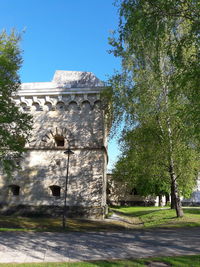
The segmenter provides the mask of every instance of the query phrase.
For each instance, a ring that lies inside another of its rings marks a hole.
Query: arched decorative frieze
[[[95,101],[98,100],[96,94],[89,94],[87,95],[87,99],[90,103],[92,107],[93,106]]]
[[[43,110],[46,111],[52,111],[53,110],[53,106],[51,102],[46,102],[45,101]]]
[[[70,95],[71,97],[70,101],[75,101],[75,95],[73,94]]]
[[[21,96],[20,99],[20,103],[25,103],[28,107],[29,105],[29,101],[23,96]]]
[[[44,102],[50,102],[51,104],[51,101],[50,96],[45,96],[44,98]]]
[[[77,111],[81,108],[80,107],[77,102],[73,100],[74,101],[70,101],[68,104],[68,110],[71,111]]]
[[[83,101],[82,102],[86,101],[90,101],[88,100],[88,96],[89,95],[85,94],[83,96]]]
[[[42,109],[42,108],[39,103],[35,102],[33,102],[31,107],[31,111],[41,111]]]
[[[97,100],[94,102],[93,109],[96,110],[102,109],[101,108],[102,102],[100,101],[102,100]]]
[[[42,111],[43,109],[43,102],[41,98],[40,100],[37,96],[33,96],[32,101],[31,110],[34,111]]]
[[[20,99],[20,104],[19,102],[21,111],[25,111],[25,112],[30,110],[30,106],[29,101],[24,97],[22,96],[18,99]]]
[[[20,110],[26,112],[30,110],[30,106],[26,105],[28,104],[24,102],[21,102],[20,105]]]
[[[92,107],[91,108],[91,104],[88,100],[84,100],[81,104],[81,108],[83,112],[87,112],[91,111]]]
[[[92,110],[94,108],[97,109],[102,108],[101,104],[100,95],[98,94],[82,93],[84,94],[75,94],[51,96],[44,96],[36,97],[38,96],[28,97],[20,97],[13,100],[21,107],[21,110],[27,111],[31,110],[32,111],[53,111],[58,110],[63,112],[67,110],[72,111],[70,110],[78,111],[81,109],[85,109],[86,105],[89,109],[89,104]]]
[[[41,98],[40,100],[37,96],[33,96],[33,100],[32,98],[33,103],[38,103],[41,107],[42,105],[42,103]]]
[[[49,101],[47,102],[50,102],[52,105],[52,110],[56,110],[56,105],[58,101],[58,96],[52,96],[54,97],[49,97]]]
[[[63,96],[62,95],[58,95],[57,101],[59,102],[63,102]]]
[[[62,101],[58,101],[56,105],[56,110],[63,111],[65,110],[65,103]]]
[[[77,96],[74,101],[76,102],[80,110],[81,106],[82,101],[83,103],[84,98],[79,96]]]
[[[65,103],[66,107],[71,100],[71,96],[69,95],[64,95],[63,97],[62,95],[62,101]]]

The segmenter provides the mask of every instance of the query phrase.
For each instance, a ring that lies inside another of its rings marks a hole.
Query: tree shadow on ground
[[[184,213],[187,214],[195,214],[200,215],[200,208],[184,208]]]
[[[115,209],[110,208],[110,210],[117,214],[118,215],[129,217],[138,217],[149,214],[160,211],[158,210],[151,210],[141,211],[125,212],[119,211]]]
[[[142,253],[143,257],[159,255],[174,255],[175,253],[190,254],[200,254],[199,239],[199,229],[192,230],[184,229],[168,230],[170,229],[157,229],[156,232],[152,230],[139,230],[130,232],[121,232],[109,233],[95,232],[85,233],[81,232],[55,233],[11,232],[0,232],[0,247],[1,251],[8,251],[13,253],[20,252],[33,262],[34,261],[43,261],[45,256],[45,260],[50,262],[58,258],[62,261],[73,260],[80,261],[99,260],[104,259],[106,264],[110,258],[136,258]],[[116,264],[113,266],[121,266]]]
[[[80,231],[107,231],[111,232],[116,231],[123,231],[127,229],[124,224],[122,224],[97,220],[92,221],[92,220],[83,219],[67,218],[66,221],[67,226],[63,230],[62,223],[62,218],[60,217],[55,218],[41,217],[33,217],[11,216],[0,216],[0,231],[13,230],[29,231],[30,230],[38,232],[48,231],[51,232],[57,232]]]

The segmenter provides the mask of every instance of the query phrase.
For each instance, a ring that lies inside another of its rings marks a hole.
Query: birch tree
[[[109,114],[113,121],[113,128],[116,128],[122,118],[125,122],[123,134],[126,135],[127,132],[132,133],[133,139],[137,135],[141,135],[143,139],[133,149],[140,151],[139,144],[148,150],[149,145],[145,141],[145,133],[141,134],[140,129],[148,128],[155,132],[154,139],[150,140],[158,149],[164,153],[163,165],[167,168],[168,175],[171,185],[171,193],[175,203],[177,217],[183,216],[180,198],[180,186],[184,176],[183,171],[184,168],[182,163],[190,153],[189,166],[193,166],[189,175],[191,184],[195,181],[197,172],[196,162],[198,161],[199,129],[200,121],[199,102],[200,98],[198,76],[200,70],[199,61],[200,50],[199,39],[199,22],[200,6],[199,1],[182,0],[159,0],[155,1],[147,0],[125,0],[116,2],[119,4],[119,14],[120,20],[118,30],[112,38],[110,38],[110,43],[113,47],[113,53],[122,59],[122,71],[111,78],[111,88],[108,93],[111,105],[109,107]],[[146,165],[141,165],[141,169],[147,167]],[[155,154],[151,156],[155,159]]]

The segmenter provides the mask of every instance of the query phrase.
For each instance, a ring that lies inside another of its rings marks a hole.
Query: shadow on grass
[[[131,260],[113,260],[103,261],[99,261],[89,262],[95,264],[90,266],[92,267],[123,267],[143,267],[148,266],[145,264],[150,262],[146,262],[143,260],[139,260],[135,259],[133,260],[129,259]],[[87,265],[85,267],[89,266],[91,265]]]
[[[200,208],[184,208],[184,213],[187,214],[195,214],[200,215]]]
[[[149,214],[160,211],[161,210],[150,210],[138,211],[126,212],[120,211],[115,208],[110,208],[110,210],[117,214],[117,215],[131,217],[141,217],[141,216]]]
[[[4,216],[0,216],[0,231],[15,231],[13,230],[20,231],[34,231],[41,232],[46,231],[51,232],[55,232],[78,231],[121,231],[126,229],[124,225],[111,223],[103,221],[97,221],[82,219],[67,219],[66,222],[67,227],[63,230],[62,223],[62,219],[60,218],[40,218],[30,217]]]

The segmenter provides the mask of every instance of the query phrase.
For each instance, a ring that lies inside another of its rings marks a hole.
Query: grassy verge
[[[138,228],[161,227],[187,227],[200,226],[200,208],[184,208],[184,217],[180,218],[177,218],[176,215],[175,210],[172,210],[168,208],[148,207],[116,207],[111,209],[117,214],[122,216],[127,219],[131,222],[132,221]]]
[[[75,267],[135,267],[135,266],[139,267],[150,266],[156,261],[159,267],[159,264],[164,263],[168,264],[168,266],[179,267],[196,267],[200,266],[200,255],[193,255],[191,256],[186,256],[168,257],[148,258],[144,259],[124,260],[116,260],[98,261],[88,262],[66,263],[37,263],[15,264],[0,264],[0,266],[9,267],[15,267],[13,266],[22,267]]]
[[[114,213],[118,215],[120,220],[113,220],[111,219],[102,221],[98,220],[67,219],[67,227],[64,231],[62,228],[62,218],[32,217],[8,216],[0,216],[0,231],[52,231],[56,232],[69,231],[115,231],[131,229],[137,229],[161,227],[185,227],[200,226],[200,208],[184,208],[184,214],[185,214],[183,218],[176,218],[175,210],[167,209],[163,209],[156,207],[116,207],[111,209]]]
[[[66,221],[67,226],[65,230],[62,227],[62,218],[57,218],[35,217],[31,217],[9,216],[0,216],[0,231],[46,231],[51,232],[74,231],[111,231],[122,230],[126,229],[123,223],[119,222],[105,221],[92,220],[70,219]]]

